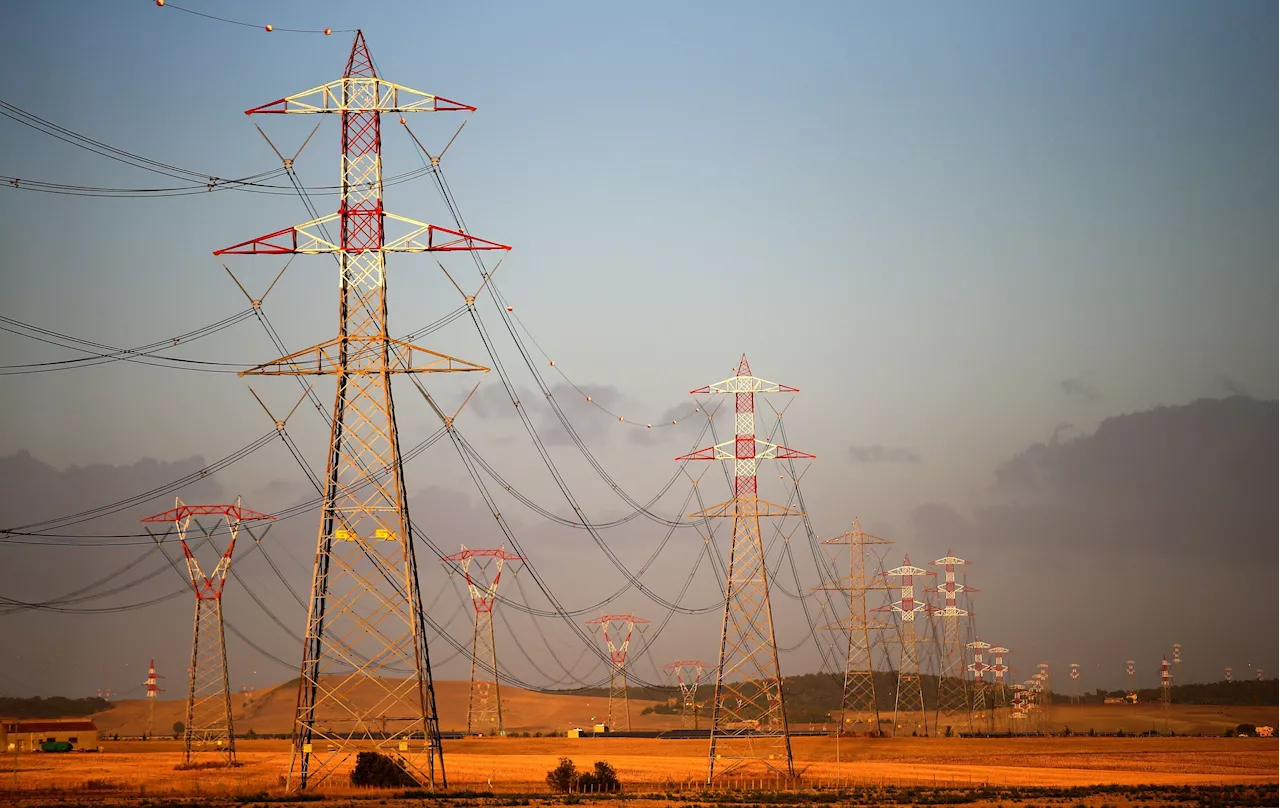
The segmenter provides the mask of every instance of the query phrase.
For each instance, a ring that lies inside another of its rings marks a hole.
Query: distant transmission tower
[[[994,662],[989,669],[993,674],[994,678],[992,690],[992,697],[993,725],[994,731],[1000,731],[1001,725],[1008,721],[1011,729],[1011,717],[1006,717],[1010,706],[1008,693],[1005,682],[1005,674],[1011,670],[1004,662],[1004,655],[1011,652],[1008,648],[1001,646],[994,646],[989,649],[994,658]]]
[[[105,689],[99,689],[97,692],[98,698],[100,698],[108,701],[111,699],[113,692],[109,687]]]
[[[1224,670],[1225,681],[1230,682],[1232,681],[1232,668],[1228,667]]]
[[[164,678],[157,675],[154,662],[154,657],[149,662],[148,678],[145,682],[146,688],[146,695],[148,707],[146,737],[151,738],[154,733],[154,713],[155,703],[158,693],[163,691],[158,687],[157,678]]]
[[[1126,668],[1128,684],[1128,689],[1127,693],[1131,703],[1137,704],[1137,692],[1135,684],[1135,664],[1134,660],[1128,660],[1126,664]]]
[[[684,729],[698,729],[698,720],[697,691],[704,671],[713,669],[712,665],[700,661],[680,660],[662,667],[675,676],[680,694],[682,725]]]
[[[1049,732],[1053,702],[1053,694],[1048,663],[1043,662],[1038,664],[1040,680],[1042,719],[1044,730]]]
[[[1071,702],[1073,705],[1079,703],[1080,699],[1079,687],[1080,667],[1078,663],[1070,663],[1070,677],[1072,681],[1072,687]]]
[[[503,568],[508,561],[523,561],[524,557],[498,549],[470,549],[463,545],[461,551],[446,557],[441,560],[460,562],[466,579],[474,611],[474,624],[468,709],[468,734],[482,733],[503,736],[504,732],[493,623],[493,609]],[[492,578],[486,581],[491,563],[495,564]],[[473,575],[472,568],[474,561],[477,568]]]
[[[943,723],[967,714],[967,719],[971,730],[975,729],[973,713],[970,712],[966,690],[965,639],[961,632],[961,619],[969,617],[969,612],[957,606],[957,595],[967,590],[965,586],[956,581],[956,566],[972,563],[955,556],[949,548],[946,556],[930,563],[944,567],[944,579],[941,585],[925,590],[944,594],[944,607],[934,612],[934,616],[941,618],[943,629],[942,639],[940,644],[937,703],[937,726],[941,727]]]
[[[419,783],[439,784],[447,786],[429,653],[391,389],[391,374],[483,371],[487,368],[389,337],[385,262],[387,254],[510,249],[468,234],[390,214],[383,207],[381,115],[475,110],[470,106],[388,82],[378,76],[362,33],[357,31],[343,78],[250,110],[246,114],[338,114],[341,119],[341,180],[338,212],[215,252],[216,256],[329,254],[339,263],[339,333],[337,338],[246,371],[241,375],[333,375],[337,382],[308,617],[305,632],[287,789],[304,789],[321,783],[362,750],[382,752]]]
[[[759,518],[802,514],[758,498],[757,465],[761,459],[813,459],[812,455],[759,440],[755,428],[755,394],[799,391],[795,388],[754,377],[744,354],[733,377],[695,390],[691,394],[732,394],[735,398],[735,439],[677,458],[677,460],[729,460],[734,462],[734,498],[689,516],[693,518],[733,517],[733,534],[726,585],[720,649],[713,702],[707,783],[712,783],[718,760],[726,762],[721,775],[758,763],[789,778],[795,776],[771,607]]]
[[[1171,691],[1172,681],[1172,673],[1170,667],[1170,663],[1167,657],[1162,657],[1161,670],[1161,702],[1162,716],[1166,731],[1170,729]]]
[[[979,728],[982,722],[982,714],[988,711],[985,674],[989,668],[983,660],[983,652],[992,647],[987,643],[978,640],[966,644],[972,653],[973,662],[966,666],[967,671],[973,673],[973,693],[970,720],[970,724],[975,730]]]
[[[601,628],[611,661],[610,676],[610,689],[606,724],[615,729],[619,727],[625,731],[630,731],[630,721],[626,667],[626,658],[633,631],[636,625],[647,625],[649,621],[630,614],[606,615],[587,621],[588,625],[597,626]],[[619,630],[614,636],[621,636],[621,640],[616,643],[614,637],[610,637],[609,628],[616,623]]]
[[[876,579],[867,580],[865,555],[868,546],[892,544],[892,541],[862,531],[859,519],[853,519],[851,531],[821,542],[825,545],[847,545],[849,549],[849,573],[847,579],[835,585],[817,588],[848,592],[848,620],[829,624],[823,628],[844,633],[847,638],[847,652],[841,704],[841,725],[839,730],[842,734],[861,731],[879,735],[880,720],[874,680],[871,633],[890,627],[882,621],[869,618],[867,607],[867,592],[888,588]]]
[[[913,715],[918,711],[920,718],[918,725],[922,730],[919,734],[928,735],[928,723],[923,691],[921,686],[916,619],[918,613],[928,614],[934,609],[926,603],[915,599],[914,577],[935,574],[929,571],[912,565],[907,555],[903,565],[885,572],[884,576],[901,578],[899,599],[874,611],[900,614],[899,633],[900,656],[898,670],[898,682],[895,696],[894,733],[896,737],[901,722],[900,716]]]
[[[1259,667],[1255,668],[1256,680],[1260,682],[1263,681],[1263,669]]]
[[[141,520],[145,523],[172,524],[181,544],[196,601],[184,736],[184,763],[191,764],[195,753],[214,752],[221,754],[223,764],[235,764],[235,741],[223,619],[222,598],[238,535],[244,521],[274,520],[274,517],[241,507],[239,499],[234,505],[189,505],[176,498],[174,509]],[[213,572],[205,576],[186,539],[192,523],[210,544],[218,525],[206,528],[196,520],[196,516],[215,516],[225,520],[229,541]],[[148,531],[159,544],[170,531],[157,535],[148,527]]]

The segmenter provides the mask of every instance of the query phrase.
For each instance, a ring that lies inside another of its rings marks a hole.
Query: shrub
[[[178,737],[182,735],[185,729],[184,723],[180,721],[175,721],[172,726],[172,730],[175,737]]]
[[[549,788],[554,792],[567,794],[577,779],[576,767],[570,758],[561,758],[557,767],[547,772],[545,780]]]
[[[400,762],[390,756],[375,752],[359,752],[356,764],[350,775],[350,783],[355,786],[378,787],[413,787],[422,785],[404,769]]]
[[[537,738],[541,738],[542,736],[542,732],[540,731],[536,731],[533,736],[533,737]]]
[[[613,767],[605,761],[597,761],[592,772],[583,773],[578,778],[578,787],[580,791],[605,792],[616,792],[621,791],[621,784]]]
[[[1256,726],[1252,724],[1244,723],[1238,725],[1235,729],[1236,734],[1241,735],[1252,736],[1256,736]]]

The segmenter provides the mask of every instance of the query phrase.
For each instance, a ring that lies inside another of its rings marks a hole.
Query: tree
[[[185,729],[184,723],[180,721],[176,721],[172,726],[173,733],[175,737],[181,736]]]
[[[621,790],[621,784],[617,776],[616,771],[611,765],[603,761],[597,761],[592,772],[583,773],[578,778],[577,783],[580,791],[603,792],[617,792]]]
[[[575,765],[570,758],[561,758],[557,767],[548,771],[545,780],[550,789],[554,792],[567,794],[578,779]]]

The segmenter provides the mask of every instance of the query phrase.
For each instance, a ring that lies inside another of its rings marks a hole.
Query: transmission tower
[[[1256,680],[1260,682],[1263,681],[1263,669],[1259,667],[1255,667]]]
[[[1009,649],[1001,646],[994,646],[989,649],[994,658],[994,662],[989,668],[994,677],[992,693],[993,731],[999,731],[999,726],[1005,722],[1009,706],[1009,698],[1005,683],[1005,674],[1011,670],[1004,662],[1004,655],[1010,653]]]
[[[99,689],[97,692],[98,698],[103,699],[109,701],[113,695],[113,691],[109,688],[104,689]]]
[[[155,703],[158,693],[163,691],[158,687],[157,678],[165,678],[157,675],[154,663],[154,657],[149,662],[148,678],[145,682],[146,688],[146,694],[148,709],[146,737],[151,738],[154,733],[154,713]]]
[[[1126,664],[1128,687],[1127,694],[1131,703],[1137,704],[1137,692],[1135,684],[1135,664],[1134,660],[1128,660]]]
[[[390,381],[392,374],[482,371],[486,368],[389,337],[385,261],[387,254],[510,249],[503,245],[384,212],[381,115],[472,110],[476,108],[388,82],[378,76],[362,33],[357,31],[343,78],[250,110],[246,114],[339,114],[342,128],[341,195],[338,212],[217,251],[215,255],[271,255],[332,254],[339,265],[339,335],[332,340],[246,371],[242,375],[333,375],[337,381],[309,611],[306,627],[287,788],[300,790],[321,783],[360,750],[375,750],[391,757],[415,780],[435,785],[438,765],[441,785],[447,786],[436,706]],[[387,224],[404,232],[390,237]]]
[[[715,778],[717,760],[727,761],[721,775],[758,763],[789,778],[795,775],[776,644],[759,518],[803,515],[799,512],[758,498],[757,465],[761,459],[813,459],[812,455],[759,440],[755,430],[755,394],[799,391],[795,388],[754,377],[744,353],[733,377],[695,390],[691,394],[733,394],[735,398],[735,439],[677,458],[677,460],[729,460],[734,462],[734,498],[690,515],[694,518],[733,518],[733,534],[726,585],[720,649],[713,701],[707,784]]]
[[[894,736],[898,733],[901,715],[914,715],[918,710],[920,717],[918,725],[922,730],[919,734],[928,736],[928,723],[923,691],[921,685],[917,643],[916,614],[921,613],[928,615],[935,609],[926,603],[915,599],[914,577],[935,574],[911,565],[908,555],[903,565],[883,573],[885,577],[901,577],[899,600],[874,610],[878,612],[892,612],[900,615],[899,632],[900,659],[898,670],[898,681],[895,695]]]
[[[507,561],[524,561],[522,556],[506,552],[504,548],[496,549],[470,549],[463,545],[460,552],[444,557],[443,561],[461,562],[475,613],[471,661],[471,669],[468,708],[468,734],[489,734],[504,735],[493,623],[493,608],[501,575]],[[490,562],[495,566],[492,579],[487,581]],[[476,568],[474,576],[471,569],[474,561]]]
[[[649,624],[648,620],[629,614],[612,614],[586,621],[587,625],[597,626],[601,628],[611,661],[610,674],[610,690],[607,714],[605,723],[612,728],[621,727],[625,732],[630,730],[630,719],[626,669],[625,664],[629,645],[635,626]],[[616,624],[622,641],[616,643],[609,633],[610,626]]]
[[[1070,677],[1072,681],[1072,685],[1071,704],[1077,704],[1080,700],[1079,687],[1080,667],[1078,663],[1070,663]]]
[[[980,640],[976,640],[967,644],[972,653],[972,662],[964,669],[973,674],[973,694],[970,718],[970,725],[975,729],[980,725],[982,714],[988,711],[985,674],[989,668],[983,660],[983,652],[992,646]]]
[[[956,566],[972,563],[956,556],[948,549],[946,556],[930,563],[944,568],[944,581],[939,585],[925,591],[944,594],[944,608],[934,611],[934,616],[941,619],[943,631],[940,645],[937,702],[937,726],[942,727],[942,721],[967,716],[971,731],[975,729],[972,714],[969,710],[966,688],[964,638],[961,633],[961,619],[969,617],[969,612],[957,606],[957,595],[967,590],[964,585],[956,581]]]
[[[1169,661],[1167,657],[1162,657],[1161,670],[1161,709],[1163,721],[1167,732],[1170,727],[1170,720],[1172,673]]]
[[[145,523],[171,524],[180,541],[196,602],[194,620],[188,694],[184,727],[184,763],[193,763],[193,753],[212,751],[221,754],[223,764],[235,764],[235,753],[231,698],[223,622],[222,598],[238,535],[244,521],[274,520],[274,517],[241,507],[239,499],[234,505],[189,505],[176,498],[174,509],[140,520]],[[192,524],[210,543],[218,524],[206,529],[196,516],[215,516],[225,520],[229,542],[212,573],[205,575],[186,540]],[[171,530],[158,534],[147,527],[148,531],[159,544]]]
[[[698,717],[697,692],[703,672],[713,668],[709,664],[698,661],[679,660],[662,667],[675,676],[680,693],[682,725],[684,729],[698,729]]]
[[[840,734],[863,731],[876,735],[880,733],[880,720],[874,680],[871,632],[890,628],[883,621],[870,619],[867,608],[867,591],[889,588],[877,579],[867,580],[865,555],[868,546],[893,544],[892,541],[862,531],[859,519],[853,519],[851,531],[821,542],[825,545],[847,545],[849,549],[849,573],[847,579],[835,585],[816,588],[848,592],[849,608],[847,621],[829,624],[822,628],[843,633],[847,638],[847,652],[842,697]]]
[[[1044,730],[1048,731],[1051,719],[1053,699],[1050,675],[1050,667],[1047,662],[1038,663],[1040,682],[1040,698],[1042,715],[1041,719]]]
[[[1230,682],[1232,681],[1232,668],[1228,667],[1224,670],[1225,681]]]

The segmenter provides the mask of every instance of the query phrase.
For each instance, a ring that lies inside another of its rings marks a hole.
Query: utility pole
[[[901,579],[899,599],[872,611],[897,613],[900,617],[899,630],[900,656],[898,670],[898,681],[895,696],[894,725],[893,734],[897,736],[903,715],[913,715],[918,711],[920,718],[918,725],[923,731],[919,734],[928,735],[929,729],[923,691],[920,678],[916,617],[918,613],[930,614],[935,609],[925,602],[915,599],[914,577],[933,574],[929,571],[912,565],[907,555],[903,565],[883,573],[884,577],[897,577]]]
[[[701,661],[679,660],[662,667],[676,677],[681,701],[681,709],[682,725],[684,729],[698,729],[698,717],[697,692],[703,672],[715,667]]]
[[[588,625],[601,628],[611,661],[610,674],[610,692],[605,723],[613,730],[620,726],[623,731],[630,731],[629,701],[627,688],[626,661],[627,654],[634,628],[638,625],[647,625],[650,621],[630,614],[608,614],[585,622]],[[619,627],[614,636],[621,636],[621,642],[616,642],[609,634],[609,627],[615,624]]]
[[[726,460],[734,462],[734,490],[732,499],[690,515],[690,519],[733,518],[733,534],[726,585],[719,660],[717,669],[706,782],[712,784],[718,760],[726,761],[722,775],[757,763],[789,779],[795,777],[770,600],[759,518],[804,515],[797,511],[758,498],[757,463],[763,459],[811,459],[815,456],[759,440],[755,430],[755,394],[798,391],[799,389],[754,377],[744,353],[733,377],[695,390],[690,394],[732,394],[735,398],[735,439],[675,459],[684,460]]]
[[[463,545],[461,551],[443,558],[447,562],[460,562],[474,608],[474,624],[468,709],[468,734],[493,734],[504,736],[501,701],[493,623],[493,609],[502,572],[507,562],[526,560],[521,556],[506,552],[505,548],[493,549],[470,549]],[[495,567],[492,579],[486,581],[490,562]],[[477,568],[473,576],[472,570],[473,562]]]
[[[184,764],[192,764],[194,753],[212,751],[222,755],[222,765],[235,764],[235,743],[222,607],[226,578],[229,573],[237,537],[244,521],[272,521],[274,517],[241,507],[239,498],[234,505],[189,505],[176,498],[174,509],[140,520],[145,523],[171,524],[180,541],[196,603],[194,617],[188,694],[184,727]],[[224,518],[229,541],[213,572],[205,576],[187,541],[187,536],[192,524],[211,542],[217,526],[207,529],[194,519],[198,516],[215,516]],[[148,526],[147,530],[159,545],[171,530],[158,534]]]
[[[957,595],[962,592],[977,592],[956,581],[956,566],[972,563],[954,555],[949,547],[945,557],[930,563],[935,566],[942,566],[944,570],[944,581],[939,585],[925,591],[944,594],[944,607],[932,614],[942,620],[943,633],[940,645],[937,701],[936,705],[937,715],[936,723],[939,728],[944,720],[950,721],[966,715],[970,730],[975,730],[974,713],[970,712],[966,690],[964,639],[961,633],[961,618],[969,617],[969,612],[957,605]]]
[[[893,544],[891,540],[867,533],[861,529],[859,520],[855,518],[850,531],[823,541],[823,545],[847,545],[849,550],[849,573],[846,580],[835,585],[815,588],[848,592],[848,620],[823,626],[825,630],[839,631],[847,636],[847,652],[842,694],[840,734],[864,731],[874,735],[880,735],[880,719],[874,677],[871,631],[878,632],[890,627],[881,620],[868,618],[867,591],[889,588],[877,578],[869,581],[866,574],[866,555],[868,546]]]
[[[389,337],[386,262],[387,254],[490,250],[507,251],[510,247],[390,213],[383,208],[382,115],[418,113],[474,111],[474,107],[392,83],[379,77],[362,32],[357,31],[342,79],[248,110],[246,114],[335,114],[341,117],[342,144],[339,211],[220,250],[215,255],[334,255],[339,266],[339,333],[336,338],[245,371],[241,375],[334,376],[337,381],[308,616],[305,631],[287,789],[293,791],[319,785],[362,750],[384,753],[419,784],[447,787],[438,717],[391,386],[392,374],[486,372],[488,368]],[[386,733],[379,731],[382,714],[389,716]]]

